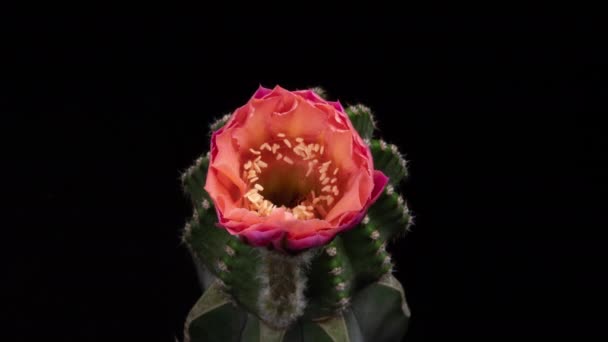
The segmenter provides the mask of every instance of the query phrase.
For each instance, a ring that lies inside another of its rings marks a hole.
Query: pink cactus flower
[[[221,227],[254,246],[266,246],[283,251],[297,252],[326,244],[340,232],[353,228],[361,221],[370,205],[374,203],[389,180],[382,172],[375,170],[370,150],[354,128],[340,103],[325,100],[310,90],[289,91],[277,85],[273,90],[260,87],[246,104],[235,111],[225,125],[212,135],[210,163],[205,188],[214,203]]]

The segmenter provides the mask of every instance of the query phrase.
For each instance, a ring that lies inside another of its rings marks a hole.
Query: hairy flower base
[[[339,168],[332,165],[332,161],[324,154],[325,146],[322,141],[306,142],[300,137],[288,137],[283,133],[278,133],[275,139],[262,143],[258,150],[249,148],[250,158],[243,165],[242,178],[249,183],[249,189],[243,197],[249,202],[249,209],[263,216],[269,216],[278,206],[284,208],[297,219],[304,220],[316,218],[324,219],[340,194],[338,178]]]

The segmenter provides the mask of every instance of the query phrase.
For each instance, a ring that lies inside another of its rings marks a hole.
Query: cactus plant
[[[210,153],[203,154],[182,175],[183,191],[189,195],[193,206],[193,214],[183,230],[182,240],[193,256],[204,293],[191,310],[184,325],[184,341],[193,341],[397,341],[405,334],[410,314],[402,287],[392,274],[393,263],[385,245],[396,238],[405,235],[412,223],[412,217],[402,197],[394,189],[407,175],[406,163],[396,146],[373,138],[376,123],[369,108],[356,104],[345,109],[353,126],[369,146],[375,167],[389,176],[390,182],[356,227],[339,233],[327,243],[300,251],[287,251],[255,246],[224,229],[218,228],[218,215],[212,199],[204,188],[210,163]],[[228,114],[209,126],[213,133],[222,128],[230,118]]]

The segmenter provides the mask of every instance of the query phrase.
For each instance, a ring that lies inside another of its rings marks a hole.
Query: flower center
[[[244,194],[245,205],[248,209],[262,216],[270,215],[275,208],[283,207],[297,218],[302,220],[325,217],[340,194],[338,183],[338,168],[332,165],[332,161],[326,157],[324,144],[317,142],[305,142],[303,138],[297,137],[291,140],[280,132],[275,138],[260,145],[259,149],[250,148],[246,161],[242,166],[242,177],[249,185],[249,190]]]

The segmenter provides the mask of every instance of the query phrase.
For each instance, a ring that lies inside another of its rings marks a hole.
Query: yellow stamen
[[[288,139],[284,139],[283,141],[285,144],[286,145],[290,148],[292,148],[292,146]]]
[[[293,164],[293,162],[289,157],[285,156],[283,159],[283,161],[284,161],[289,164]]]
[[[264,143],[260,146],[260,150],[267,149],[269,151],[271,151],[272,150],[269,144],[268,143]]]
[[[310,145],[307,145],[305,150],[307,157],[307,158],[311,158],[313,155],[313,144],[308,144]]]
[[[336,167],[334,171],[333,170],[333,175],[336,175],[338,173],[339,169],[339,168]]]
[[[254,154],[259,155],[261,154],[261,152],[253,149],[254,148],[250,148],[249,151]]]
[[[261,160],[260,159],[257,163],[258,166],[262,168],[264,168],[268,167],[268,164]]]
[[[308,164],[308,169],[305,176],[308,177],[312,171],[312,164],[310,161]]]
[[[251,194],[256,193],[257,193],[257,190],[256,189],[252,189],[248,191],[244,196],[245,197],[249,197]]]
[[[281,153],[279,153],[276,158],[276,160],[279,160],[283,157]]]
[[[328,183],[330,179],[329,178],[325,178],[322,182],[322,185],[324,185]]]
[[[293,148],[293,150],[294,153],[299,156],[304,157],[305,155],[302,144],[297,146]]]
[[[321,173],[325,173],[328,169],[329,168],[329,164],[332,162],[330,161],[323,163],[322,164],[319,168],[319,172]]]
[[[318,205],[314,207],[316,208],[314,209],[318,209],[317,210],[321,215],[323,217],[327,216],[327,213],[323,207],[319,205]]]
[[[327,185],[320,190],[323,192],[330,192],[331,190],[331,186],[329,185]]]
[[[251,184],[252,183],[253,183],[257,181],[258,179],[259,181],[259,177],[256,177],[252,178],[249,180]]]
[[[330,183],[332,184],[336,182],[337,181],[337,177],[336,179],[335,177],[331,179]]]
[[[244,164],[244,169],[247,170],[251,168],[252,164],[251,160],[248,160],[250,161],[246,161],[248,162]]]
[[[278,133],[277,136],[281,138],[284,138],[285,136],[285,134],[283,133]]]
[[[260,191],[263,191],[264,190],[263,186],[260,186],[262,185],[256,183],[254,186],[255,188],[256,189]]]
[[[257,192],[248,196],[248,199],[250,199],[252,203],[260,205],[259,204],[261,203],[259,203],[262,199],[263,197],[259,194]]]
[[[272,153],[275,154],[276,152],[280,147],[280,145],[276,144],[275,142],[272,147]]]

